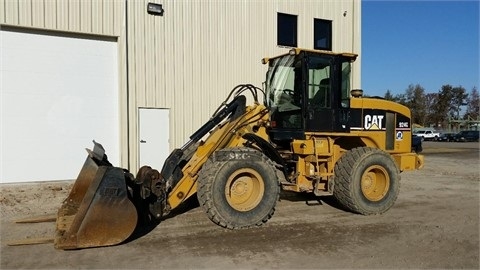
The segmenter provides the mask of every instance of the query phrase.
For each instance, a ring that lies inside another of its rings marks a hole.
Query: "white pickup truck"
[[[424,138],[422,139],[424,140],[436,140],[440,137],[440,133],[433,130],[419,130],[414,133],[414,135]]]

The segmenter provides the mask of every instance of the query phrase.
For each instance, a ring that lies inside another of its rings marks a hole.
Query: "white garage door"
[[[84,149],[93,147],[92,139],[102,143],[110,160],[114,165],[118,165],[119,157],[119,116],[117,46],[117,42],[55,35],[0,30],[0,57],[1,141],[1,176],[0,183],[75,179],[87,155]]]

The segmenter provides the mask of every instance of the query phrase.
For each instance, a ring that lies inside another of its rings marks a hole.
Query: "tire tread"
[[[203,166],[199,174],[198,180],[197,193],[198,199],[200,204],[211,221],[220,226],[229,229],[238,229],[249,228],[262,225],[268,221],[273,215],[275,211],[275,206],[271,208],[269,212],[260,220],[254,224],[246,225],[237,224],[234,220],[227,220],[223,217],[215,206],[213,200],[212,187],[216,174],[228,161],[215,161],[212,155]],[[250,148],[242,147],[243,148],[223,149],[218,151],[236,151],[244,153],[248,152],[251,155],[257,155],[261,158],[261,162],[267,163],[271,169],[273,174],[276,175],[276,171],[275,165],[270,159],[260,152]],[[280,181],[277,181],[278,185],[275,201],[278,201],[280,196]]]
[[[381,155],[385,158],[390,159],[391,164],[395,164],[395,162],[391,156],[391,155],[377,148],[365,147],[358,147],[352,149],[343,155],[336,164],[334,170],[335,175],[334,180],[335,185],[334,192],[334,196],[343,207],[350,211],[364,215],[380,214],[388,210],[394,203],[397,197],[400,183],[400,177],[398,168],[395,165],[396,179],[397,183],[393,183],[398,187],[392,192],[395,192],[393,200],[389,201],[386,206],[380,209],[376,212],[366,209],[359,204],[353,187],[355,179],[351,176],[359,164],[359,161],[370,155]],[[395,181],[395,179],[391,179],[391,181]]]

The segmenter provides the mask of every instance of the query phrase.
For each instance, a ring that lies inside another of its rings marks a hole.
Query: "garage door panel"
[[[109,41],[6,31],[0,30],[0,76],[2,76],[1,89],[1,119],[2,123],[1,136],[2,149],[1,158],[2,165],[0,182],[16,182],[73,179],[77,176],[86,156],[85,147],[91,148],[93,139],[103,144],[112,163],[117,165],[120,157],[119,148],[119,121],[117,43]]]

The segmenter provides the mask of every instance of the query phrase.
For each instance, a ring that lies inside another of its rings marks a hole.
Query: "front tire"
[[[368,215],[380,214],[385,212],[392,207],[396,200],[400,189],[400,173],[393,158],[387,153],[376,148],[362,147],[358,147],[346,152],[340,159],[335,166],[334,189],[334,196],[340,204],[348,210],[359,214]]]
[[[280,190],[280,185],[277,176],[276,169],[272,161],[260,152],[249,148],[236,148],[234,149],[225,149],[217,151],[203,166],[198,179],[197,193],[199,202],[211,220],[218,225],[229,229],[246,228],[262,225],[271,218],[275,210],[275,206],[279,198]]]

